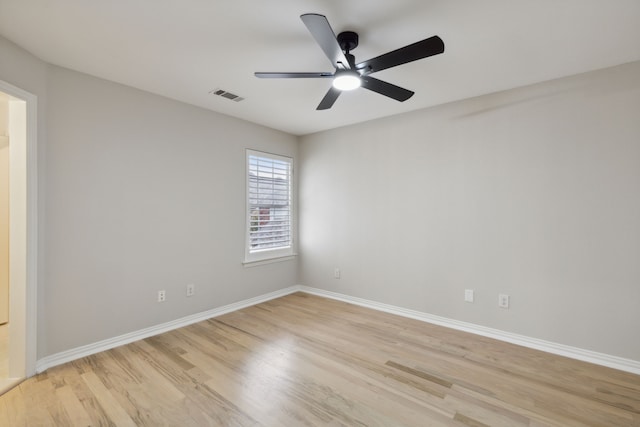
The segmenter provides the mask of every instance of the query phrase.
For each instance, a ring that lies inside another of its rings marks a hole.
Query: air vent
[[[236,102],[239,102],[246,99],[230,92],[220,89],[215,89],[211,91],[209,92],[211,94],[223,97]]]

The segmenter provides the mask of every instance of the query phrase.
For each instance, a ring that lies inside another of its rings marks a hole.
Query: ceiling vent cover
[[[239,102],[246,99],[230,92],[220,89],[215,89],[209,92],[209,93],[237,102]]]

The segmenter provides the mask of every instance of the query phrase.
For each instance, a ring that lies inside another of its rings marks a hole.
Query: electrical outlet
[[[166,299],[166,291],[164,290],[159,290],[157,296],[157,301],[160,302],[164,302]]]
[[[466,291],[465,289],[465,294],[464,299],[465,297],[465,302],[474,302],[474,290],[467,289]]]
[[[334,278],[336,279],[340,279],[341,275],[340,269],[336,267],[334,270]]]
[[[509,304],[510,300],[509,295],[505,294],[499,294],[499,302],[498,300],[499,307],[504,308],[509,308]]]
[[[193,284],[188,284],[186,288],[186,296],[189,297],[193,296],[195,293],[195,285]]]

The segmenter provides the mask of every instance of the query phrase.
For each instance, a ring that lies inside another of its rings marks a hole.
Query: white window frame
[[[245,177],[246,181],[245,196],[245,255],[243,264],[246,266],[252,266],[266,263],[282,261],[292,259],[296,255],[294,250],[295,240],[295,229],[294,172],[294,159],[290,157],[254,150],[246,149],[245,160]],[[290,242],[289,246],[270,249],[251,250],[251,243],[250,233],[251,223],[250,192],[250,157],[259,157],[288,163],[290,167],[289,180],[289,198],[290,220],[289,226]]]

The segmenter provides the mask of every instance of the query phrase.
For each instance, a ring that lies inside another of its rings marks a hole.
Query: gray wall
[[[640,145],[640,62],[303,137],[300,149],[300,228],[302,284],[608,354],[640,360]],[[511,295],[511,309],[499,309],[496,302],[500,292]],[[464,289],[475,289],[476,303],[463,302]],[[342,279],[333,279],[334,266],[342,270]]]
[[[39,164],[40,242],[39,255],[38,354],[39,358],[287,287],[297,284],[297,263],[290,261],[244,269],[245,147],[297,157],[297,141],[294,136],[44,63],[0,37],[0,78],[37,95],[39,104]],[[186,298],[184,289],[188,283],[196,284],[196,297]],[[156,291],[167,290],[167,302],[156,303]]]
[[[294,285],[298,279],[296,262],[292,261],[251,268],[243,267],[245,228],[245,149],[249,148],[297,157],[297,141],[293,136],[61,68],[51,66],[48,84],[48,135],[46,215],[47,227],[46,243],[47,311],[47,348],[51,354]],[[196,297],[186,298],[185,289],[188,283],[196,284]],[[159,289],[167,290],[167,302],[157,304],[156,295]]]

